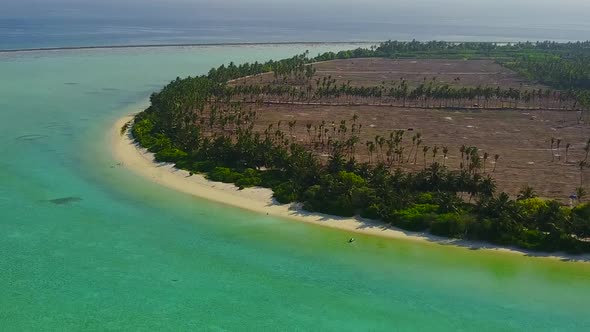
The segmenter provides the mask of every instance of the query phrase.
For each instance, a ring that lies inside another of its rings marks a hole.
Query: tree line
[[[566,96],[570,98],[575,97],[578,105],[587,109],[590,105],[590,46],[590,42],[572,42],[566,43],[548,42],[490,43],[470,42],[458,43],[435,41],[423,42],[415,41],[410,42],[396,41],[388,41],[372,47],[336,52],[327,52],[309,58],[309,52],[279,61],[270,60],[264,63],[253,62],[236,65],[232,63],[211,69],[207,77],[215,82],[226,83],[231,80],[271,72],[277,77],[282,77],[285,81],[290,77],[295,77],[302,81],[309,80],[314,74],[313,68],[305,65],[315,62],[342,59],[375,57],[392,58],[429,58],[492,59],[528,78],[562,91],[559,98]],[[522,92],[518,99],[534,98],[534,91]],[[443,85],[438,89],[447,90]]]
[[[289,103],[363,105],[382,105],[406,107],[435,108],[477,108],[488,109],[492,108],[509,109],[549,109],[580,110],[585,109],[578,101],[578,94],[573,90],[562,91],[549,89],[520,89],[483,86],[469,87],[454,87],[447,84],[438,84],[435,77],[430,80],[426,80],[414,87],[410,86],[406,80],[373,86],[351,86],[350,82],[338,84],[331,76],[324,76],[301,86],[293,85],[280,85],[273,82],[265,84],[243,84],[225,87],[223,94],[237,101],[245,101],[261,103]]]

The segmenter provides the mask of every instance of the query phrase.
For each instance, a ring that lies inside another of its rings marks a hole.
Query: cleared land
[[[423,146],[440,147],[436,160],[458,170],[461,159],[459,150],[462,145],[477,146],[481,151],[489,154],[485,169],[497,182],[499,189],[514,195],[525,185],[532,186],[540,196],[566,202],[581,182],[588,189],[590,174],[581,174],[576,162],[585,158],[584,147],[590,135],[590,126],[578,122],[579,112],[547,110],[536,111],[522,110],[473,110],[467,111],[379,106],[350,106],[282,104],[266,105],[251,106],[258,114],[256,129],[262,131],[272,124],[282,120],[287,131],[287,121],[298,121],[291,131],[296,140],[307,144],[311,139],[305,124],[318,125],[322,122],[339,124],[341,120],[349,120],[356,114],[362,127],[356,157],[362,161],[369,161],[369,153],[365,141],[373,141],[376,135],[387,136],[394,130],[406,130],[404,137],[405,159],[410,161],[394,166],[404,169],[420,170],[425,164],[421,147],[414,164],[412,137],[415,133],[422,133]],[[337,81],[359,86],[379,85],[384,81],[398,81],[402,78],[415,85],[427,78],[457,86],[499,86],[503,88],[543,88],[535,83],[524,81],[513,72],[491,61],[483,60],[464,61],[450,60],[401,60],[379,59],[355,59],[324,62],[315,65],[317,78],[330,75]],[[233,84],[271,83],[274,78],[271,73],[238,81]],[[561,139],[560,149],[551,150],[551,138]],[[448,158],[443,162],[442,146],[449,147]],[[432,149],[427,153],[426,164],[433,162]],[[494,172],[494,162],[495,153],[501,156]],[[565,146],[571,144],[566,162]],[[374,162],[378,158],[375,152],[372,157]],[[323,151],[315,150],[321,155]]]
[[[325,76],[331,76],[340,84],[349,82],[353,86],[375,86],[384,83],[398,82],[402,79],[406,80],[410,85],[416,85],[435,77],[437,82],[456,86],[475,87],[479,85],[508,88],[538,88],[542,86],[521,78],[514,72],[490,60],[454,60],[422,59],[410,60],[406,59],[358,58],[352,59],[328,61],[315,64],[316,73],[314,78],[321,78]],[[247,79],[245,84],[260,83],[271,83],[273,78],[273,74],[265,74],[256,77]]]

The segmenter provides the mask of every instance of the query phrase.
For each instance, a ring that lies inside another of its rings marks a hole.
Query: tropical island
[[[307,53],[278,61],[223,65],[202,76],[178,78],[150,97],[150,106],[121,128],[121,133],[129,132],[139,145],[155,154],[156,161],[170,163],[193,174],[203,174],[212,181],[235,184],[238,188],[263,187],[272,189],[274,199],[283,204],[297,202],[307,211],[345,217],[359,216],[410,231],[424,232],[443,237],[480,241],[538,251],[578,253],[590,253],[590,204],[585,202],[590,149],[590,43],[491,43],[405,42],[389,41],[372,48],[321,54],[313,58]]]

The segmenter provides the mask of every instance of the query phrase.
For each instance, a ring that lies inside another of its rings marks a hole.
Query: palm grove
[[[156,154],[156,160],[176,163],[177,167],[196,173],[204,173],[212,180],[233,183],[240,187],[261,186],[272,188],[275,197],[280,203],[301,202],[306,210],[342,216],[356,215],[379,220],[411,231],[429,231],[436,235],[486,241],[503,245],[514,245],[529,249],[551,251],[590,252],[590,204],[581,204],[571,210],[557,202],[538,199],[531,188],[525,188],[515,201],[504,193],[498,193],[492,175],[501,156],[480,152],[477,147],[463,146],[456,153],[461,155],[460,165],[453,170],[445,163],[448,147],[425,144],[420,134],[396,130],[364,142],[360,141],[361,126],[357,116],[329,123],[298,123],[294,120],[272,124],[262,130],[256,129],[257,114],[253,106],[264,103],[281,103],[300,104],[323,103],[352,105],[371,104],[442,108],[446,107],[549,108],[587,112],[590,64],[586,59],[590,43],[525,43],[501,45],[488,43],[390,42],[372,48],[322,54],[310,59],[307,53],[280,61],[222,66],[213,69],[206,75],[174,80],[159,92],[152,94],[150,107],[135,117],[131,132],[138,143]],[[421,84],[411,86],[405,81],[368,87],[338,84],[330,77],[314,78],[313,62],[357,57],[493,58],[523,75],[547,84],[556,90],[530,90],[481,87],[453,87],[425,78]],[[247,84],[252,76],[273,72],[273,82]],[[293,131],[296,126],[305,126],[306,139],[294,139]],[[358,155],[363,148],[369,160],[359,160]],[[411,164],[414,172],[402,167]],[[241,84],[229,84],[239,78]]]

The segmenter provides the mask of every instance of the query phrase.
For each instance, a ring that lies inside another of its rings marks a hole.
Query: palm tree
[[[583,199],[586,195],[586,191],[583,187],[579,186],[581,187],[576,188],[576,193],[577,199],[580,203],[582,201],[582,197]]]
[[[435,145],[433,149],[432,148],[433,156],[432,162],[434,163],[436,156],[438,152],[438,146]]]
[[[463,162],[467,148],[465,145],[462,145],[459,150],[460,150],[461,156],[461,168],[463,168]]]
[[[475,150],[471,150],[473,151],[470,159],[469,170],[471,172],[473,172],[473,174],[477,174],[477,172],[481,167],[481,159],[478,153],[476,148]]]
[[[417,154],[421,144],[422,144],[421,134],[419,133],[418,132],[417,137],[416,148],[414,158],[414,166],[417,162]]]
[[[297,121],[295,120],[291,120],[293,121],[289,121],[288,124],[290,138],[292,141],[294,137],[293,134],[293,129]]]
[[[498,155],[500,154],[495,154],[494,157],[494,164],[493,171],[491,172],[495,172],[497,164],[498,161],[500,156]]]
[[[477,183],[477,190],[481,198],[486,199],[493,197],[493,195],[496,190],[496,184],[494,180],[489,176],[485,177],[478,185]]]
[[[517,200],[524,200],[537,197],[537,194],[531,186],[525,185],[524,185],[519,192],[517,196]]]
[[[423,149],[424,166],[426,169],[426,156],[430,148],[429,146],[424,146]]]
[[[554,161],[554,157],[553,148],[555,142],[555,138],[553,137],[551,137],[551,141],[549,142],[551,142],[550,149],[552,157],[552,161]]]
[[[307,123],[306,126],[307,131],[308,135],[308,138],[310,146],[311,146],[312,142],[311,133],[312,124],[311,123]]]
[[[485,174],[486,170],[486,166],[487,160],[489,158],[489,154],[486,152],[484,152],[483,157],[483,170]]]
[[[379,147],[379,150],[380,160],[383,161],[383,145],[385,144],[386,140],[384,137],[377,135],[375,138],[376,142]]]
[[[443,150],[443,166],[447,165],[446,164],[446,161],[449,150],[448,147],[444,146],[442,152]]]
[[[372,161],[372,156],[375,150],[375,144],[371,141],[367,141],[366,144],[369,154],[369,162],[371,165]]]
[[[571,146],[571,144],[569,143],[567,143],[565,149],[565,162],[567,165],[568,161],[568,156],[569,150]]]
[[[416,136],[418,135],[413,135],[412,138],[412,144],[411,149],[408,155],[407,161],[406,161],[408,164],[412,155],[415,144],[418,137]]]
[[[587,162],[585,161],[580,161],[578,164],[578,166],[580,170],[580,185],[583,186],[583,173],[584,169],[587,165]]]

